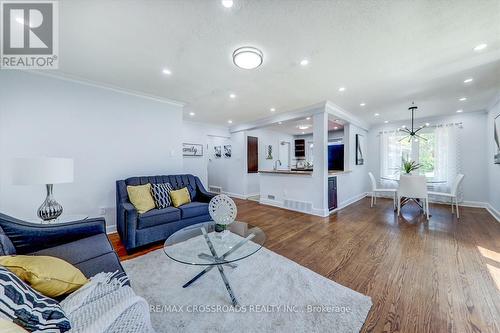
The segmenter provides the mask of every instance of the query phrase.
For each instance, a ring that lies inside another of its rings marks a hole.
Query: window
[[[382,179],[397,179],[402,167],[403,160],[411,160],[421,164],[421,168],[417,172],[436,182],[446,184],[450,184],[456,175],[457,171],[457,141],[455,126],[439,126],[435,128],[427,128],[418,133],[423,138],[418,138],[410,140],[405,133],[397,132],[381,133],[381,175]]]

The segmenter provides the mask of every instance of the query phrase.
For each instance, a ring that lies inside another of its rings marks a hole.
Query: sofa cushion
[[[0,266],[0,303],[0,312],[3,318],[15,323],[30,332],[65,332],[71,329],[71,325],[64,312],[56,301],[39,293],[25,283],[14,274],[5,268]]]
[[[153,197],[151,193],[151,184],[150,183],[143,185],[131,186],[127,186],[127,190],[130,202],[131,202],[140,214],[144,213],[150,210],[155,208],[155,203]]]
[[[140,215],[139,214],[138,221],[138,229],[142,229],[158,225],[172,222],[177,221],[181,219],[181,213],[179,209],[172,207],[168,207],[164,209],[155,209]]]
[[[196,202],[192,202],[187,204],[186,204],[179,207],[183,219],[188,218],[204,215],[208,215],[209,214],[208,209],[208,203]]]
[[[162,183],[158,184],[151,184],[151,193],[155,202],[156,208],[161,209],[167,208],[167,207],[171,206],[171,202],[170,193],[173,189],[171,185],[168,183]]]

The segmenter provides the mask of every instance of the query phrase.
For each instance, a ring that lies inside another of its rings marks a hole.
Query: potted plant
[[[406,160],[404,161],[403,162],[403,170],[404,170],[406,174],[411,174],[411,172],[420,168],[422,166],[414,161]]]

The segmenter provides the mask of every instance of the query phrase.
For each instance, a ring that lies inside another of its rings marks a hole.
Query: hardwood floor
[[[252,201],[236,200],[238,208],[238,220],[247,222],[263,229],[267,236],[266,247],[334,281],[371,297],[373,305],[361,332],[500,332],[500,225],[486,210],[478,208],[461,208],[461,218],[458,222],[447,205],[432,205],[430,209],[432,216],[428,223],[414,204],[408,205],[403,210],[403,217],[398,219],[392,209],[392,201],[380,199],[376,207],[370,208],[368,199],[364,199],[327,218],[322,218],[263,205]],[[161,243],[131,255],[126,254],[118,236],[114,234],[111,239],[121,258],[125,260],[162,247]]]

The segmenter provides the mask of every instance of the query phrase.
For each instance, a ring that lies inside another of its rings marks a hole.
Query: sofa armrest
[[[119,211],[121,215],[119,219],[122,224],[121,229],[123,234],[122,239],[127,250],[134,248],[136,241],[135,242],[136,237],[137,223],[138,213],[135,207],[131,203],[127,202],[121,202]]]
[[[210,202],[210,201],[215,195],[207,191],[206,190],[203,185],[201,181],[198,177],[195,177],[196,181],[197,189],[197,200],[201,202]]]
[[[17,254],[25,254],[68,243],[81,239],[102,233],[106,234],[105,222],[104,218],[93,218],[82,221],[47,225],[41,225],[19,221],[14,222],[10,221],[2,221],[2,228],[14,245]]]

